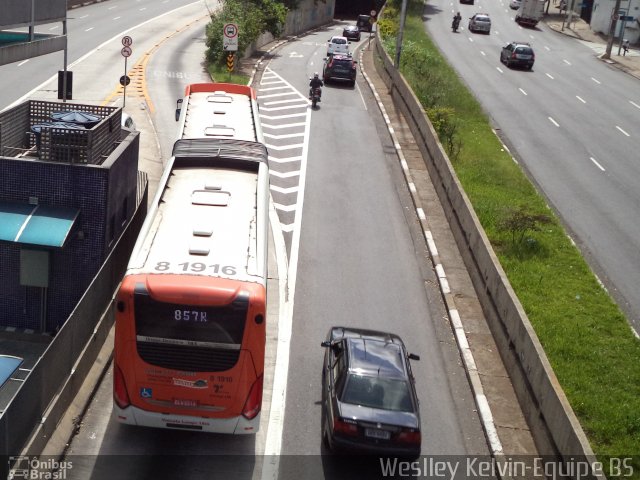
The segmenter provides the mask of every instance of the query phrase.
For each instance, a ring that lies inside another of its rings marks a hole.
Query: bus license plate
[[[368,428],[366,429],[365,430],[365,436],[372,438],[387,440],[390,438],[390,432],[386,430],[372,429]]]

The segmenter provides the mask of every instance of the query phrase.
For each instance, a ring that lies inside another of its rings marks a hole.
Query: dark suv
[[[377,331],[345,327],[333,327],[322,345],[325,349],[324,364],[322,374],[322,420],[321,429],[324,443],[330,451],[352,451],[360,453],[417,457],[421,452],[421,429],[419,405],[410,360],[419,360],[418,356],[407,352],[401,339],[394,334]]]
[[[508,67],[516,66],[523,67],[531,70],[535,61],[535,54],[529,43],[519,42],[512,42],[501,49],[500,61]]]
[[[337,54],[327,56],[323,69],[323,79],[326,84],[330,80],[335,80],[348,81],[353,86],[355,86],[357,70],[356,66],[357,62],[353,59],[351,55]]]

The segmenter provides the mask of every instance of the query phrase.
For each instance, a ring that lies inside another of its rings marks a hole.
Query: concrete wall
[[[540,453],[544,455],[556,455],[565,459],[572,457],[577,461],[587,461],[592,462],[596,460],[586,437],[557,380],[544,351],[487,238],[444,150],[431,124],[418,100],[401,74],[396,69],[376,37],[376,51],[381,60],[376,62],[376,67],[392,93],[392,97],[407,119],[437,191],[460,251],[463,257],[493,334]],[[605,478],[594,475],[580,478]]]
[[[593,5],[591,20],[590,24],[591,30],[601,33],[608,34],[610,28],[611,16],[615,6],[615,0],[596,0]],[[640,24],[637,22],[640,17],[640,2],[629,0],[622,0],[620,4],[620,10],[627,11],[626,15],[632,16],[636,19],[632,22],[626,22],[624,36],[627,39],[633,44],[638,42],[640,38]],[[621,33],[622,22],[618,21],[616,27],[615,36],[619,37]]]
[[[36,25],[45,23],[66,20],[67,0],[0,0],[0,29],[7,29],[32,24]]]

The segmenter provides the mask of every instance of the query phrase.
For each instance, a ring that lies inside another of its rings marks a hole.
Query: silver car
[[[484,13],[478,13],[471,16],[469,22],[468,27],[469,31],[474,32],[482,32],[488,34],[490,33],[491,25],[491,20],[488,14]]]

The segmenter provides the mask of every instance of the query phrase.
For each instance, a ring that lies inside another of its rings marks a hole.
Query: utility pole
[[[615,35],[615,30],[617,23],[620,8],[621,0],[616,0],[615,6],[612,15],[609,36],[607,44],[605,53],[601,54],[601,58],[606,59],[610,59]]]
[[[407,0],[403,0],[402,3],[400,17],[400,22],[396,45],[395,67],[398,71],[400,68],[400,60],[402,45],[403,38],[403,34],[405,23],[406,16]]]

